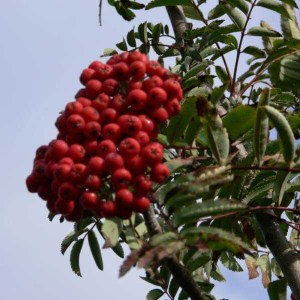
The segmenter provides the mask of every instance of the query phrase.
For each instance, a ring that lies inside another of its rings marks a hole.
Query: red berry
[[[141,129],[142,128],[142,124],[141,120],[137,117],[132,115],[125,114],[125,115],[120,116],[117,121],[119,125],[123,132],[124,133],[130,135],[134,135],[138,133]]]
[[[181,110],[181,106],[177,98],[172,98],[165,103],[164,107],[170,116],[174,116],[178,114]]]
[[[182,90],[180,84],[177,79],[172,78],[165,80],[162,87],[165,89],[168,94],[169,97],[177,97],[178,99],[182,99],[180,98]]]
[[[84,118],[85,122],[96,121],[98,121],[100,117],[99,113],[94,107],[88,106],[90,107],[84,107],[82,111],[81,116]]]
[[[118,169],[112,174],[111,179],[111,183],[112,185],[116,190],[124,188],[128,188],[130,184],[132,177],[130,172],[126,169],[122,168],[123,169]]]
[[[144,131],[140,131],[136,133],[133,137],[134,138],[137,140],[142,148],[148,144],[149,144],[150,140],[149,135]]]
[[[149,134],[153,131],[154,127],[154,124],[152,120],[145,115],[140,115],[137,117],[141,120],[142,124],[142,128],[141,129]]]
[[[68,200],[73,200],[78,198],[79,194],[79,189],[73,184],[69,182],[63,182],[58,189],[58,196],[62,199],[67,201]]]
[[[88,175],[84,183],[84,186],[90,190],[97,190],[101,187],[102,183],[102,181],[100,177],[99,176],[90,174],[91,175]]]
[[[75,206],[75,207],[71,213],[67,215],[65,215],[65,219],[68,221],[72,222],[76,222],[80,220],[83,216],[83,211],[81,207],[79,206]]]
[[[101,126],[98,122],[94,121],[93,121],[86,123],[86,127],[85,125],[84,132],[85,136],[91,139],[97,139],[101,134]]]
[[[111,153],[110,153],[106,156],[104,161],[104,165],[106,172],[110,173],[110,174],[117,170],[117,169],[124,168],[124,161],[121,155],[118,154],[114,152],[113,152]]]
[[[109,153],[116,152],[117,148],[114,142],[110,140],[103,140],[103,141],[99,143],[97,149],[97,153],[100,157],[105,158]]]
[[[137,212],[142,213],[146,212],[150,205],[150,201],[149,198],[145,197],[137,197],[139,198],[135,198],[133,202],[133,210]]]
[[[132,205],[133,199],[133,195],[131,191],[125,188],[117,191],[115,197],[117,206],[121,205],[122,206],[127,207]]]
[[[117,207],[115,203],[116,202],[110,201],[106,201],[101,204],[101,211],[104,217],[107,218],[112,218],[116,216],[117,211]]]
[[[84,120],[80,115],[76,114],[71,114],[67,119],[67,127],[70,132],[75,133],[80,132],[84,129],[85,125],[85,121]]]
[[[105,93],[109,95],[114,95],[118,93],[120,88],[120,86],[119,82],[114,79],[110,78],[108,79],[107,79],[103,82],[103,86],[102,88],[104,93]]]
[[[149,92],[152,88],[157,87],[161,87],[163,85],[163,81],[159,76],[155,75],[151,77],[143,82],[143,89],[147,92]]]
[[[162,68],[160,64],[156,61],[149,61],[146,65],[146,70],[148,75],[151,76],[157,75],[161,74],[162,70]]]
[[[104,64],[98,68],[97,69],[94,75],[94,77],[102,81],[112,76],[113,72],[113,68],[110,65]]]
[[[64,157],[67,153],[69,149],[69,147],[67,143],[65,141],[61,140],[55,140],[51,143],[50,147],[51,151],[51,156],[55,159],[59,159]]]
[[[144,147],[141,153],[141,156],[147,164],[151,166],[162,161],[163,155],[163,149],[162,145],[156,142],[154,142]]]
[[[28,191],[32,193],[36,193],[38,190],[39,184],[34,175],[32,174],[30,174],[26,179],[26,184]]]
[[[158,163],[152,167],[151,176],[151,180],[155,181],[153,182],[161,183],[165,181],[168,176],[169,178],[170,172],[167,166],[161,163]]]
[[[80,200],[80,204],[81,204],[83,208],[93,210],[99,205],[100,205],[99,200],[97,194],[93,192],[88,192],[86,191],[82,193]]]
[[[60,198],[58,198],[55,203],[55,210],[59,213],[63,215],[66,215],[71,214],[75,207],[75,202],[73,200],[69,201],[64,200]]]
[[[99,61],[92,61],[94,62],[90,63],[89,68],[92,68],[90,69],[96,70],[103,66],[103,63]]]
[[[130,76],[131,76],[133,80],[142,80],[144,78],[146,71],[146,66],[144,62],[140,61],[135,61],[130,64],[129,69]]]
[[[74,162],[79,162],[83,161],[83,160],[85,156],[85,150],[83,146],[79,144],[72,144],[69,148],[68,152],[67,152],[66,156],[70,157]]]
[[[143,110],[146,106],[148,97],[145,91],[138,89],[134,89],[129,92],[127,96],[127,100],[131,107],[134,111],[138,111]]]
[[[68,164],[57,164],[54,170],[53,174],[54,178],[62,182],[68,180],[72,167]]]
[[[149,104],[152,106],[159,106],[163,104],[167,101],[168,96],[165,90],[159,87],[155,87],[150,90],[148,95],[149,99]]]
[[[99,94],[97,98],[96,98],[92,101],[91,106],[98,110],[98,112],[100,112],[107,108],[110,100],[108,95],[104,93],[100,93],[102,94]]]
[[[128,169],[129,169],[132,174],[137,175],[145,172],[147,168],[147,166],[145,162],[141,157],[142,156],[137,155],[133,157],[126,160],[126,165]]]
[[[106,139],[114,141],[116,143],[118,143],[122,135],[122,131],[120,126],[118,124],[114,123],[109,123],[104,126],[102,133],[103,138]]]
[[[92,79],[95,73],[95,72],[96,71],[91,68],[87,68],[83,70],[81,74],[79,79],[82,84],[85,85],[86,85],[87,82]]]
[[[169,117],[168,113],[166,109],[162,107],[160,107],[155,109],[150,113],[151,117],[154,121],[158,123],[162,123],[166,121]]]
[[[83,107],[91,106],[92,101],[89,99],[85,97],[80,97],[75,100],[82,104]]]
[[[127,101],[125,97],[121,94],[116,94],[113,98],[110,104],[110,107],[116,110],[116,111],[120,113],[125,111],[127,108]]]
[[[125,80],[129,78],[129,69],[128,65],[124,62],[119,62],[113,66],[114,72],[114,77],[118,80]]]
[[[122,140],[119,145],[119,151],[121,155],[125,158],[130,158],[140,153],[141,147],[137,140],[129,137]]]
[[[94,157],[91,157],[88,163],[88,173],[91,174],[97,175],[99,176],[103,174],[105,169],[104,168],[104,159],[102,157],[96,156],[92,156]]]
[[[148,176],[144,175],[140,175],[133,178],[133,186],[137,194],[138,193],[140,195],[146,195],[151,191],[152,187],[152,182],[149,178]]]
[[[87,167],[85,164],[77,163],[72,166],[69,176],[70,181],[73,183],[82,183],[85,179],[88,173],[87,172]]]
[[[88,98],[93,99],[100,93],[102,89],[102,85],[101,81],[100,81],[96,79],[92,79],[88,81],[86,85],[86,93]]]
[[[128,93],[133,90],[136,89],[142,89],[143,83],[140,81],[130,81],[127,86],[126,91]]]
[[[145,63],[149,60],[145,54],[138,51],[132,51],[134,52],[129,52],[128,57],[128,63],[130,64],[135,61],[141,61]]]
[[[116,121],[118,117],[118,113],[115,109],[111,108],[107,108],[103,110],[100,115],[100,123],[103,125],[108,123],[112,123]]]
[[[65,115],[68,116],[72,115],[73,114],[79,114],[81,113],[83,109],[83,105],[80,102],[76,101],[72,101],[74,102],[70,102],[66,105],[65,110]]]

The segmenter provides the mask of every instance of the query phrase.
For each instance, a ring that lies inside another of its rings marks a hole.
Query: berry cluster
[[[116,216],[125,219],[130,218],[132,212],[145,212],[151,203],[147,196],[152,188],[152,182],[161,183],[169,176],[169,169],[162,163],[163,155],[163,146],[156,141],[158,132],[158,124],[166,121],[169,117],[178,114],[181,107],[182,91],[178,78],[155,61],[149,61],[146,55],[136,51],[113,55],[105,64],[99,61],[94,61],[81,74],[80,81],[85,87],[76,94],[76,100],[68,103],[56,122],[59,133],[56,139],[37,149],[32,172],[26,179],[27,188],[30,192],[38,193],[39,197],[46,201],[48,209],[55,214],[60,214],[70,221],[76,221],[82,218],[84,213],[91,213],[99,217],[111,218]]]

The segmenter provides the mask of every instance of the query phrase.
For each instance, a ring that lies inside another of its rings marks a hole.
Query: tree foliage
[[[151,197],[153,204],[148,213],[135,215],[129,220],[114,219],[105,221],[94,218],[88,218],[75,225],[74,231],[62,241],[62,254],[71,246],[71,268],[77,275],[81,275],[79,262],[80,254],[86,236],[96,265],[102,270],[101,248],[111,248],[119,257],[124,257],[123,248],[126,244],[131,251],[120,268],[120,276],[124,275],[134,266],[144,268],[147,274],[142,279],[156,286],[145,297],[152,300],[168,297],[172,299],[214,299],[211,278],[220,281],[225,280],[219,269],[220,264],[234,272],[242,271],[241,260],[245,261],[251,279],[261,275],[263,286],[267,288],[270,299],[286,299],[288,283],[296,298],[300,299],[300,258],[298,254],[299,244],[299,194],[300,151],[297,143],[300,137],[300,33],[295,11],[298,7],[296,1],[251,0],[220,1],[205,15],[201,7],[208,1],[179,0],[153,0],[144,5],[134,1],[108,0],[109,4],[128,22],[134,18],[134,10],[167,8],[173,25],[179,14],[186,27],[181,32],[174,26],[174,32],[164,23],[153,24],[145,22],[134,28],[115,46],[122,51],[139,50],[148,54],[154,51],[162,63],[167,57],[175,57],[177,62],[170,69],[181,76],[184,93],[184,100],[181,113],[160,127],[159,141],[165,146],[164,159],[172,173],[166,182],[157,185]],[[281,32],[277,31],[264,21],[250,28],[249,21],[258,7],[279,16],[281,21]],[[293,253],[294,261],[273,251],[273,243]],[[113,49],[105,49],[103,55],[108,56],[118,51]],[[255,46],[247,43],[248,36],[256,37]],[[271,241],[268,237],[270,227],[274,229]],[[188,25],[196,19],[199,27]],[[235,57],[234,63],[229,62],[229,55]],[[247,68],[240,62],[246,58]],[[99,247],[97,235],[102,236]]]

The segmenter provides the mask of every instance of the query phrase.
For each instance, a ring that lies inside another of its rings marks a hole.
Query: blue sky
[[[2,170],[0,174],[2,197],[0,232],[0,281],[1,299],[9,300],[26,299],[36,300],[65,299],[79,300],[84,299],[126,299],[137,300],[144,299],[151,286],[138,278],[144,272],[133,270],[122,279],[118,279],[118,269],[122,261],[108,250],[103,251],[105,271],[101,272],[97,270],[87,247],[84,248],[81,259],[81,267],[84,277],[80,278],[74,275],[69,266],[68,253],[63,257],[60,253],[60,242],[72,229],[72,223],[49,222],[44,204],[37,196],[27,193],[24,182],[31,169],[35,150],[39,145],[46,144],[57,134],[54,124],[56,118],[66,103],[72,100],[80,85],[78,78],[82,69],[99,56],[105,48],[114,46],[134,25],[149,20],[155,23],[161,22],[168,23],[167,15],[163,9],[159,9],[138,13],[139,17],[132,23],[125,22],[105,3],[103,9],[103,27],[98,26],[98,0],[85,1],[81,0],[38,0],[11,0],[0,2],[0,26],[1,46],[0,63],[1,67],[0,78],[2,111],[0,133],[2,138],[0,153]],[[226,272],[229,276],[227,283],[220,283],[214,294],[220,298],[227,298],[231,300],[247,299],[258,300],[267,299],[265,290],[261,287],[260,279],[249,282],[246,273],[235,274]],[[271,23],[273,18],[260,11],[255,16],[256,20],[269,18]]]

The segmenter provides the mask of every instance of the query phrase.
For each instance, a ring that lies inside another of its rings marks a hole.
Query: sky
[[[118,271],[122,261],[109,250],[102,250],[105,272],[100,272],[95,265],[88,247],[84,247],[80,261],[83,278],[78,277],[70,270],[68,252],[63,257],[60,252],[60,242],[72,229],[72,224],[67,222],[61,224],[55,219],[51,224],[48,220],[44,202],[35,195],[28,193],[24,183],[26,176],[30,173],[36,148],[47,143],[56,136],[55,120],[67,102],[72,101],[76,92],[81,86],[78,79],[82,69],[88,66],[90,62],[98,58],[105,48],[113,48],[133,26],[145,21],[169,23],[165,9],[159,8],[149,11],[138,12],[139,17],[131,23],[122,20],[104,0],[102,27],[98,24],[98,0],[47,0],[7,0],[0,3],[0,34],[1,38],[0,63],[0,78],[2,110],[0,132],[2,138],[0,150],[0,164],[2,168],[0,175],[2,199],[0,225],[0,291],[1,299],[10,300],[25,299],[35,300],[90,299],[125,299],[138,300],[145,299],[146,293],[153,287],[138,278],[144,274],[142,270],[132,270],[124,277],[118,280]],[[235,273],[223,271],[229,281],[218,284],[214,293],[216,299],[225,298],[232,300],[246,299],[257,300],[268,299],[266,290],[261,287],[260,278],[249,282],[247,273]],[[257,11],[254,20],[268,19],[275,28],[279,21],[267,15],[266,11]]]

